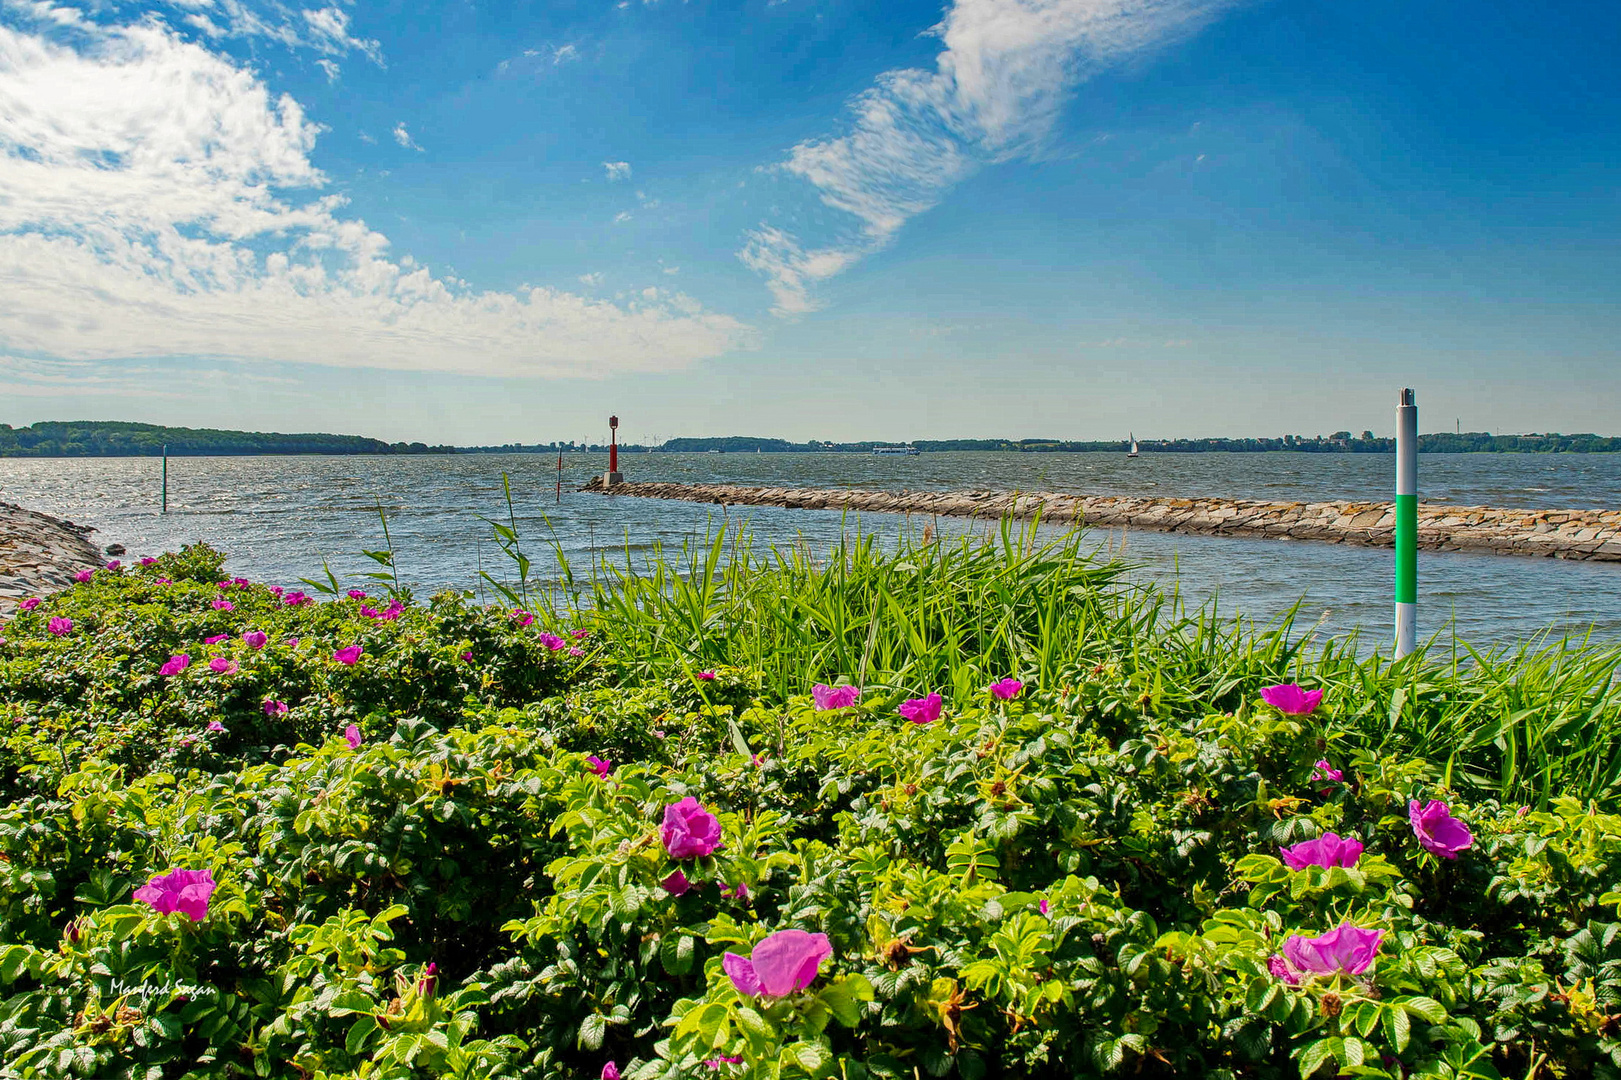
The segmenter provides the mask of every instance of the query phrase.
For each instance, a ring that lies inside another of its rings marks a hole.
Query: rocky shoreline
[[[710,503],[1000,519],[1004,516],[1104,527],[1126,527],[1177,533],[1306,540],[1390,547],[1394,542],[1394,511],[1391,503],[1339,501],[1313,503],[1202,498],[1148,498],[1040,493],[834,490],[656,483],[619,483],[608,491],[597,477],[582,491]],[[1424,549],[1621,562],[1621,510],[1529,510],[1420,504],[1417,543]]]
[[[93,529],[0,501],[0,615],[10,614],[22,599],[55,591],[73,584],[76,573],[104,566],[104,560],[98,548],[88,539]]]

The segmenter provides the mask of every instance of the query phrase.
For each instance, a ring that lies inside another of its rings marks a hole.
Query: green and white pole
[[[1400,659],[1412,653],[1416,646],[1417,540],[1417,411],[1413,389],[1405,388],[1400,391],[1396,435],[1395,540],[1395,658]]]

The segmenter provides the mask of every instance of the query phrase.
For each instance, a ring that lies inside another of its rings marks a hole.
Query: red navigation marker
[[[609,421],[611,437],[609,469],[604,478],[604,488],[610,488],[624,481],[618,470],[617,459],[617,429],[619,422],[618,416],[610,416]]]

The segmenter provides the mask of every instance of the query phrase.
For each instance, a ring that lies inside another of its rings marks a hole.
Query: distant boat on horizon
[[[913,456],[920,455],[921,451],[914,446],[906,445],[904,446],[875,446],[870,453],[874,455],[898,455]]]
[[[1134,433],[1130,435],[1130,441],[1129,449],[1126,456],[1129,458],[1135,458],[1139,457],[1139,446],[1135,438]]]

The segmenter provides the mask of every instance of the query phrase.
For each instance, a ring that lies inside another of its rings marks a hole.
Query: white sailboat
[[[1137,440],[1135,440],[1134,433],[1130,435],[1130,443],[1128,452],[1126,456],[1129,458],[1137,458],[1139,455],[1139,446]]]

